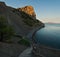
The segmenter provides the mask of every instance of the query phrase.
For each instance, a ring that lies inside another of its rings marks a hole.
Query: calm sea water
[[[36,42],[40,44],[44,45],[55,48],[60,49],[60,24],[45,24],[45,27],[36,32],[36,33],[34,37]]]

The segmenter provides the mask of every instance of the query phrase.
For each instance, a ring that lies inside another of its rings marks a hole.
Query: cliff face
[[[0,2],[0,6],[5,7],[7,5],[3,2]]]
[[[4,2],[0,2],[0,13],[2,13],[6,11],[6,4]]]
[[[36,18],[36,15],[33,7],[31,6],[24,6],[26,7],[18,8],[19,11],[22,11],[28,14],[29,15],[30,15],[34,18]]]
[[[36,19],[36,15],[34,11],[32,6],[28,6],[27,8],[27,6],[23,8],[21,8],[18,10],[14,8],[7,6],[6,6],[4,2],[0,2],[0,16],[2,16],[6,18],[8,22],[8,24],[12,25],[13,26],[15,31],[16,31],[16,34],[23,35],[24,36],[28,34],[30,31],[31,33],[31,30],[35,29],[37,27],[41,26],[42,28],[41,24],[42,25],[44,24]]]

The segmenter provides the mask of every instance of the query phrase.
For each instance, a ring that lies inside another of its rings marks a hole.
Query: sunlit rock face
[[[34,18],[35,20],[36,16],[36,15],[33,7],[31,6],[24,6],[26,7],[18,8],[19,11],[22,11],[28,14]]]

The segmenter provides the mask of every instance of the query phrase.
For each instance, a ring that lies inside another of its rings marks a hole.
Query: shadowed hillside
[[[14,28],[17,34],[20,34],[20,35],[27,35],[32,30],[35,29],[36,27],[39,27],[39,26],[41,27],[42,25],[44,25],[43,23],[37,20],[36,18],[34,19],[34,17],[36,17],[36,15],[33,9],[32,9],[33,12],[31,12],[31,15],[28,14],[28,13],[26,13],[26,10],[25,11],[22,11],[23,10],[16,9],[6,5],[4,2],[0,2],[0,16],[2,16],[5,17],[7,20],[8,21],[8,24],[12,25]],[[27,10],[31,11],[29,9],[29,6],[27,6]],[[33,7],[31,6],[31,8]],[[35,16],[33,16],[34,14]],[[26,7],[25,8],[26,8]],[[27,11],[28,12],[28,11]],[[30,13],[30,12],[29,12]],[[34,12],[34,13],[33,12]],[[31,15],[32,15],[32,16]]]

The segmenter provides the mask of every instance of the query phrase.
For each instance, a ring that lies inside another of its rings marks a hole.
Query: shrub
[[[6,19],[2,16],[0,16],[0,41],[3,41],[4,39],[8,39],[12,37],[14,34],[14,29],[9,25],[8,24],[7,19]]]
[[[30,46],[30,42],[26,39],[22,39],[18,41],[18,43],[23,45]]]

